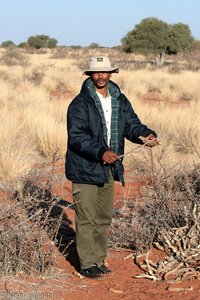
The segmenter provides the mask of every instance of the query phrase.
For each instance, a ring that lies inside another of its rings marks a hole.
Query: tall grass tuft
[[[34,149],[34,146],[31,140],[28,141],[22,137],[23,126],[17,125],[13,123],[8,120],[2,118],[2,123],[0,124],[1,132],[0,141],[1,145],[0,150],[0,177],[1,185],[5,188],[9,186],[11,181],[17,185],[18,182],[21,182],[21,178],[26,177],[32,169],[34,164],[40,160],[39,156]]]
[[[25,127],[25,131],[27,136],[34,144],[35,150],[43,157],[50,161],[54,161],[60,158],[64,158],[64,155],[66,151],[66,140],[65,127],[65,123],[58,122],[52,115],[44,111],[39,114],[32,115],[32,112],[30,112],[31,116],[27,116]]]

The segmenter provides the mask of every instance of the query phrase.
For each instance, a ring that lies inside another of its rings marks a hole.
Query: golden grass
[[[26,115],[25,126],[25,134],[28,138],[28,139],[33,141],[36,150],[41,156],[46,158],[51,161],[56,160],[62,157],[64,158],[64,155],[66,151],[66,143],[67,137],[65,131],[66,131],[66,127],[64,122],[58,122],[49,112],[43,111],[40,112],[35,109],[34,112],[34,116],[32,110],[29,110]]]
[[[157,70],[152,71],[146,70],[126,71],[122,71],[117,75],[113,77],[120,86],[122,85],[125,93],[131,98],[139,98],[145,94],[150,90],[159,91],[159,96],[161,101],[168,102],[175,102],[180,99],[184,96],[189,96],[191,100],[199,101],[200,93],[200,85],[199,87],[200,74],[192,72],[187,71],[180,74],[170,74],[163,70]]]
[[[151,105],[148,104],[142,105],[135,100],[134,106],[141,120],[151,128],[154,128],[157,133],[161,143],[161,145],[152,150],[140,148],[127,141],[126,145],[127,151],[133,150],[133,155],[129,156],[125,159],[126,168],[132,166],[132,169],[137,169],[138,164],[145,168],[150,162],[150,156],[153,155],[155,165],[157,161],[157,168],[159,168],[158,164],[162,164],[167,169],[175,169],[173,168],[184,170],[182,169],[192,168],[194,164],[199,163],[200,153],[200,125],[198,120],[198,116],[200,108],[200,102],[192,103],[186,106],[181,106],[167,105],[163,103]],[[148,165],[148,169],[150,169],[150,165]],[[134,150],[137,147],[137,151]]]
[[[52,160],[64,157],[67,139],[66,130],[66,113],[67,107],[73,97],[79,92],[82,82],[86,77],[81,74],[86,67],[86,62],[91,55],[103,53],[110,56],[113,63],[116,67],[119,61],[143,60],[135,55],[122,54],[118,51],[113,49],[66,49],[67,53],[66,58],[55,58],[54,54],[56,50],[49,50],[44,54],[27,54],[30,65],[5,66],[2,61],[0,65],[0,82],[1,86],[0,103],[1,132],[0,136],[1,152],[1,159],[0,177],[2,182],[24,175],[31,170],[33,164],[44,159]],[[113,74],[112,79],[118,83],[122,91],[131,101],[137,113],[143,122],[157,131],[162,144],[154,150],[155,157],[162,158],[169,166],[186,161],[192,161],[197,158],[200,147],[200,128],[198,112],[200,111],[200,89],[199,84],[200,76],[198,72],[185,71],[179,74],[169,73],[166,68],[162,69],[152,70],[145,67],[144,69],[130,71],[122,68],[119,74]],[[145,149],[123,160],[130,166],[130,161],[133,167],[149,157],[148,151]],[[158,94],[160,101],[148,103],[141,100],[150,91],[154,91]],[[63,87],[67,89],[71,94],[52,99],[51,92]],[[126,150],[136,147],[128,142],[126,142]],[[174,105],[178,101],[182,101],[183,105]],[[1,49],[0,54],[6,51]]]
[[[22,136],[23,128],[20,124],[16,124],[17,119],[11,112],[10,117],[13,117],[12,122],[8,119],[7,115],[1,118],[0,131],[1,131],[0,140],[1,147],[0,148],[0,180],[2,184],[6,187],[8,182],[12,181],[16,184],[31,171],[35,162],[39,160],[39,156],[34,149],[34,146],[31,140],[24,139]]]

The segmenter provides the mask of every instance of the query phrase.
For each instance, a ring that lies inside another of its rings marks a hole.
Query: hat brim
[[[91,75],[93,73],[98,72],[102,72],[115,73],[119,73],[119,68],[105,68],[107,69],[103,68],[96,68],[94,69],[90,69],[83,72],[83,74],[87,75]]]

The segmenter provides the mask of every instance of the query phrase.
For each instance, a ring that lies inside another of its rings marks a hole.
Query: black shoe
[[[80,274],[81,274],[86,277],[89,278],[100,278],[102,273],[100,272],[99,268],[95,265],[88,268],[84,269],[82,269],[80,270]]]
[[[103,264],[99,266],[97,264],[97,267],[100,272],[100,274],[109,274],[113,272],[111,270],[107,268],[105,264]]]

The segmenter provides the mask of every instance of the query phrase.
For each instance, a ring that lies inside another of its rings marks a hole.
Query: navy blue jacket
[[[83,83],[80,94],[75,97],[68,107],[67,116],[68,146],[65,167],[67,179],[77,183],[85,183],[101,185],[108,181],[110,166],[103,164],[101,158],[104,152],[109,149],[104,140],[103,131],[103,127],[100,115],[91,96],[85,83],[86,79]],[[138,136],[146,136],[151,133],[156,137],[156,133],[143,124],[142,124],[125,95],[120,92],[119,100],[118,127],[118,155],[124,154],[124,140],[125,138],[135,143],[142,143]],[[113,169],[113,173],[115,180],[119,180],[123,182],[123,168],[122,163],[118,161]],[[110,81],[114,88],[120,89],[114,82]]]

